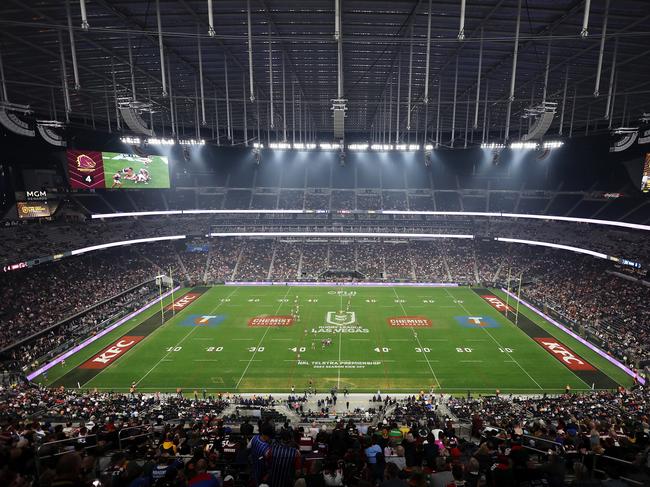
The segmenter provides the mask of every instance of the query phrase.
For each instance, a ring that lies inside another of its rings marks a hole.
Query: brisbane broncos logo
[[[97,164],[91,157],[86,154],[81,154],[76,158],[77,169],[82,172],[92,172],[96,169]]]

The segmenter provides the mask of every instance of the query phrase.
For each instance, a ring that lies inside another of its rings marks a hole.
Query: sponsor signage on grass
[[[503,313],[507,310],[513,312],[513,308],[507,305],[497,297],[493,295],[480,295],[485,300],[493,307],[498,311]]]
[[[468,328],[498,328],[500,325],[494,319],[490,317],[476,316],[455,316],[454,319],[462,326]]]
[[[165,310],[169,310],[173,309],[179,311],[185,308],[195,301],[196,299],[200,297],[202,293],[190,292],[175,300],[174,303],[165,307]]]
[[[194,314],[188,316],[182,323],[181,321],[181,326],[195,326],[210,327],[214,327],[218,325],[225,320],[226,316],[224,315],[198,315]]]
[[[285,315],[284,316],[266,315],[261,316],[257,316],[252,318],[248,321],[248,327],[282,327],[291,326],[293,323],[293,317]]]
[[[140,341],[146,337],[143,336],[123,336],[117,341],[81,365],[80,368],[85,369],[102,369],[108,366],[129,350]]]
[[[580,357],[570,349],[553,338],[549,337],[537,337],[533,339],[546,349],[546,350],[554,356],[572,371],[592,371],[596,370],[594,367]]]
[[[392,327],[415,327],[419,328],[426,327],[431,327],[432,323],[430,319],[422,316],[400,316],[394,317],[387,318],[388,324]]]

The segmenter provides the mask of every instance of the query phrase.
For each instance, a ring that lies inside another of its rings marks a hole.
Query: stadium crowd
[[[410,396],[399,400],[376,397],[385,408],[379,413],[373,401],[364,413],[317,422],[292,422],[282,415],[263,414],[256,424],[237,411],[263,410],[283,402],[275,398],[247,398],[196,391],[192,395],[128,394],[43,388],[22,382],[0,387],[0,484],[15,487],[31,486],[176,487],[194,486],[299,487],[325,486],[376,487],[453,487],[610,486],[647,485],[649,478],[648,393],[642,390],[594,393],[536,398],[507,398],[495,396],[463,399],[434,395]],[[471,421],[470,431],[455,416]],[[336,402],[336,395],[327,396],[323,401]]]
[[[148,301],[156,297],[158,293],[158,288],[150,282],[109,300],[97,306],[75,318],[65,321],[61,325],[52,327],[46,332],[13,347],[8,351],[3,363],[3,367],[8,370],[20,370],[24,372],[35,369],[42,364],[105,328],[109,323],[141,307]]]

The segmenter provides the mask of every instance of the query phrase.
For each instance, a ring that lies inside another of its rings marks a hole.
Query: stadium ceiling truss
[[[24,123],[27,108],[35,118],[62,122],[74,128],[206,139],[225,146],[288,141],[294,143],[341,138],[378,143],[430,143],[442,146],[465,147],[483,142],[580,135],[635,125],[650,108],[650,78],[646,75],[650,59],[650,11],[646,0],[441,0],[312,0],[303,2],[272,0],[52,0],[6,0],[0,3],[0,63],[2,118],[4,127],[30,137],[37,125]]]

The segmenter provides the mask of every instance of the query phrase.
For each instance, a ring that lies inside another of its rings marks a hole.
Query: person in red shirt
[[[203,458],[196,463],[196,475],[189,480],[188,485],[190,487],[220,487],[220,484],[217,478],[213,475],[207,472],[207,463]]]

